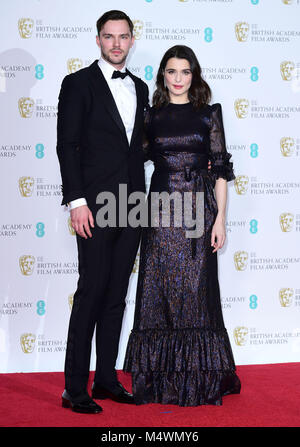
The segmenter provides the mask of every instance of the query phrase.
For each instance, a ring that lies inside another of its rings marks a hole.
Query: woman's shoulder
[[[152,105],[147,110],[147,114],[146,114],[149,120],[160,115],[160,114],[165,107],[159,107]]]
[[[153,106],[149,106],[147,109],[147,113],[151,115],[152,115],[158,110],[155,106],[151,105]]]
[[[149,112],[153,114],[154,113],[158,112],[164,108],[164,106],[159,107],[154,105],[153,104],[150,108],[149,106]]]
[[[211,122],[218,121],[222,121],[223,118],[221,117],[223,116],[222,107],[221,103],[215,103],[209,106],[210,112],[210,114],[209,112]]]
[[[155,107],[153,106],[148,106],[144,112],[144,123],[147,125],[149,125],[153,118],[153,116],[155,112]]]
[[[222,107],[220,103],[209,104],[205,103],[206,104],[202,104],[198,109],[199,111],[208,115],[210,115],[214,112],[218,112],[222,110]]]
[[[221,103],[215,103],[210,105],[209,104],[209,108],[211,112],[217,111],[221,111],[222,110],[222,106]]]
[[[153,106],[148,106],[145,111],[148,116],[152,115],[150,116],[152,116],[155,111],[155,107]]]

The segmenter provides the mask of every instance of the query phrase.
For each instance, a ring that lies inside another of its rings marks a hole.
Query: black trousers
[[[65,387],[73,397],[86,393],[89,374],[92,338],[96,327],[96,368],[94,380],[97,384],[105,386],[113,391],[117,381],[115,365],[118,352],[119,340],[129,280],[132,271],[140,240],[141,228],[128,227],[124,228],[99,228],[95,222],[95,227],[92,231],[92,238],[85,239],[77,235],[79,270],[78,288],[75,292],[69,326],[65,364]]]

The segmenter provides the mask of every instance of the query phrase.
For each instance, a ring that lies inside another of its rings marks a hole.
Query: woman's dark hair
[[[98,35],[99,35],[101,30],[106,22],[110,20],[126,20],[128,24],[130,29],[131,35],[133,35],[133,32],[134,26],[130,18],[124,12],[117,10],[110,10],[112,11],[108,11],[105,13],[98,19],[96,24],[97,28]]]
[[[204,104],[208,104],[211,99],[211,90],[209,86],[202,77],[202,70],[195,54],[189,47],[182,45],[176,45],[166,51],[161,61],[156,80],[156,89],[153,95],[153,106],[159,108],[168,105],[170,101],[168,90],[165,86],[164,81],[164,71],[168,61],[171,58],[185,59],[189,62],[192,73],[192,80],[188,95],[190,101],[195,108],[199,108]]]

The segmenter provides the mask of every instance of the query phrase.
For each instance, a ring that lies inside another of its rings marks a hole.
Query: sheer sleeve
[[[227,152],[223,122],[222,112],[222,108],[220,103],[216,103],[211,106],[210,143],[209,159],[211,160],[211,172],[216,180],[221,177],[228,181],[234,180],[235,176],[233,170],[233,163],[229,161],[232,155]]]
[[[151,114],[151,110],[149,106],[144,113],[144,119],[143,140],[143,145],[142,147],[144,155],[144,162],[151,160],[151,156],[150,137],[150,132]]]

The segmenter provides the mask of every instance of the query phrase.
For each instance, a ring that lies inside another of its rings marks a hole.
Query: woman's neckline
[[[191,105],[191,102],[183,103],[175,103],[169,102],[169,105],[174,106],[184,106]]]

